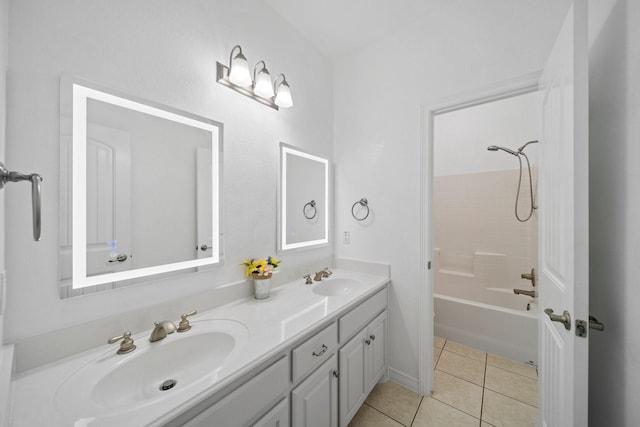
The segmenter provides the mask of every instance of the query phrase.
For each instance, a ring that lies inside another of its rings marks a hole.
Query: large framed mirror
[[[172,274],[194,271],[220,263],[222,259],[220,200],[222,133],[222,124],[196,115],[123,94],[76,77],[64,76],[61,80],[60,272],[61,296],[66,297],[122,286]]]
[[[330,175],[328,159],[308,152],[284,143],[280,143],[279,167],[280,165],[278,192],[279,196],[278,205],[278,252],[284,252],[328,245],[329,241],[330,207]]]

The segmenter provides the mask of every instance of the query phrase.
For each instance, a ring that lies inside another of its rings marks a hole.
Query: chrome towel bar
[[[370,210],[368,205],[368,201],[365,197],[357,201],[352,205],[351,211],[353,218],[357,220],[358,221],[362,221],[369,217]],[[363,217],[358,217],[354,211],[355,207],[359,204],[362,208],[366,209],[366,213]]]
[[[41,234],[41,183],[44,179],[38,174],[24,174],[7,170],[2,162],[0,162],[0,189],[4,188],[4,185],[9,182],[30,181],[32,185],[32,206],[33,228],[33,235],[34,241],[39,241]]]

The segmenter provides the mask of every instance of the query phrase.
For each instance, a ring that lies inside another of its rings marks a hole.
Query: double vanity
[[[104,346],[17,374],[14,384],[13,425],[17,427],[38,425],[57,426],[276,426],[346,426],[376,383],[386,378],[387,366],[386,346],[388,277],[336,269],[330,277],[307,286],[302,278],[273,289],[268,300],[244,299],[188,317],[191,329],[170,334],[154,343],[149,340],[151,330],[132,335],[136,349],[124,354],[118,354],[118,344]]]

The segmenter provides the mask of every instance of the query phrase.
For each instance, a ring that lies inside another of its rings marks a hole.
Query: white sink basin
[[[326,296],[343,296],[352,294],[362,286],[361,282],[357,280],[348,278],[329,278],[314,286],[312,291],[319,295]]]
[[[149,344],[147,335],[136,339],[137,349],[126,355],[116,355],[117,345],[110,351],[103,354],[68,377],[57,390],[54,397],[56,407],[63,412],[76,417],[90,417],[115,414],[142,407],[146,404],[164,398],[173,399],[185,392],[196,393],[215,382],[218,372],[228,358],[242,346],[248,335],[247,329],[241,323],[229,320],[192,321],[192,330],[182,333],[174,333],[159,341]],[[168,389],[161,390],[163,382]]]

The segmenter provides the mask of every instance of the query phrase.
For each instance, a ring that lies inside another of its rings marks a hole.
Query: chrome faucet
[[[160,322],[154,322],[155,326],[150,336],[149,341],[153,342],[161,340],[167,337],[168,334],[171,334],[177,330],[176,326],[173,322],[169,321],[164,321]]]
[[[314,281],[320,281],[323,279],[321,278],[326,278],[333,274],[329,269],[330,268],[326,267],[324,269],[319,272],[316,272],[314,276]]]
[[[534,290],[529,291],[520,289],[513,289],[515,295],[524,295],[534,298],[538,297],[537,296],[536,291]]]

